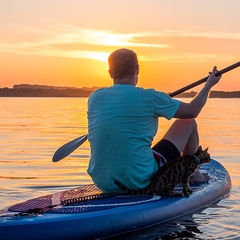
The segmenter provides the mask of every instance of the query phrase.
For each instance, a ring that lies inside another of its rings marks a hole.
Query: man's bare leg
[[[194,154],[196,152],[199,145],[199,137],[198,133],[197,126],[195,119],[177,119],[172,125],[164,136],[163,138],[168,140],[174,144],[182,155]],[[206,174],[202,174],[199,170],[196,170],[194,174],[191,177],[190,181],[197,182],[208,182],[209,178],[210,177]]]

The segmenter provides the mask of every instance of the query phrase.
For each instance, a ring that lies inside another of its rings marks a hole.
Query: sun
[[[107,64],[107,58],[108,60],[109,53],[105,52],[89,52],[87,53],[89,58],[96,60],[98,60],[102,62],[106,62]]]
[[[93,60],[97,60],[103,62],[107,62],[108,57],[109,53],[105,52],[97,51],[74,51],[76,52],[71,52],[69,55],[73,58],[89,59]]]

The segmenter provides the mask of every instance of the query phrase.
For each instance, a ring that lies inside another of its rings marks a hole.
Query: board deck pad
[[[147,202],[159,200],[162,197],[158,196],[133,196],[125,195],[121,192],[113,193],[104,193],[93,184],[83,186],[53,194],[51,194],[28,200],[28,201],[16,204],[12,206],[7,210],[11,211],[25,213],[37,213],[41,212],[54,213],[74,213],[89,212],[106,209],[122,206],[133,205],[142,203]],[[192,184],[192,190],[195,192],[201,190],[203,187],[196,184]],[[178,186],[180,187],[175,188],[175,191],[180,191],[182,186]]]

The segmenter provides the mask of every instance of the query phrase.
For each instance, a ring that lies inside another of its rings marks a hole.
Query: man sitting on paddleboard
[[[195,119],[198,115],[206,102],[211,88],[220,80],[221,76],[217,77],[214,75],[217,71],[215,66],[205,85],[196,97],[189,103],[185,103],[170,97],[166,94],[152,89],[145,89],[136,87],[138,81],[139,67],[136,53],[128,49],[119,49],[110,54],[108,60],[110,77],[113,79],[113,86],[106,88],[101,88],[90,95],[88,102],[88,137],[90,144],[91,152],[91,156],[88,169],[88,173],[98,188],[105,192],[119,191],[118,187],[114,183],[115,179],[120,182],[129,189],[137,189],[142,188],[148,185],[153,175],[164,162],[180,157],[180,154],[186,155],[195,153],[199,144],[199,139],[197,125]],[[178,118],[172,125],[163,138],[152,148],[152,141],[158,130],[158,117],[163,117],[169,119]],[[208,176],[203,175],[198,171],[191,177],[196,181],[208,181]],[[161,154],[162,158],[160,163],[155,158],[152,149]]]

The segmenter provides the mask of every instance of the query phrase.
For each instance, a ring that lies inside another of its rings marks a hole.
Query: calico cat
[[[177,159],[170,161],[158,170],[153,176],[151,181],[149,185],[144,188],[137,190],[131,190],[127,188],[118,181],[113,182],[126,194],[135,195],[156,195],[189,196],[192,192],[192,191],[189,185],[189,178],[201,163],[206,163],[210,162],[210,155],[208,152],[208,148],[203,151],[200,145],[197,150],[196,154],[183,156]],[[183,192],[179,193],[180,192],[174,192],[174,188],[182,182],[183,188]]]

